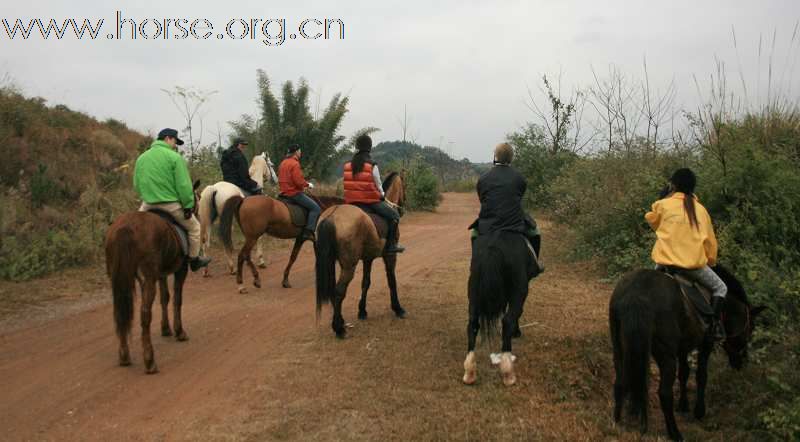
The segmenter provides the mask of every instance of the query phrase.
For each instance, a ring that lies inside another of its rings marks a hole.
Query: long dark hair
[[[696,184],[696,176],[689,168],[683,168],[675,171],[670,180],[676,191],[681,192],[685,195],[683,204],[691,226],[698,230],[699,230],[699,225],[695,210],[695,201],[694,192]]]
[[[363,167],[366,162],[372,162],[371,157],[369,151],[360,151],[355,154],[352,159],[351,164],[353,176],[354,176],[363,171]]]

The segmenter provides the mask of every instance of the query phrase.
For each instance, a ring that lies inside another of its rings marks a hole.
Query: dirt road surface
[[[504,388],[497,370],[489,364],[488,351],[499,351],[499,342],[479,343],[479,382],[470,388],[461,384],[466,343],[466,285],[470,247],[466,227],[478,213],[478,200],[471,194],[447,194],[437,213],[412,213],[402,220],[402,242],[408,248],[398,261],[399,297],[410,316],[399,320],[391,313],[382,263],[375,262],[366,322],[356,320],[360,273],[350,287],[344,309],[346,321],[354,323],[346,340],[337,340],[330,328],[330,308],[324,309],[319,323],[315,319],[313,250],[306,246],[294,269],[292,290],[280,288],[280,276],[288,254],[286,247],[268,252],[270,265],[262,274],[264,287],[239,296],[233,276],[224,275],[220,258],[213,264],[214,278],[188,277],[184,306],[184,323],[191,340],[182,343],[159,335],[158,308],[152,329],[159,374],[148,376],[143,373],[137,311],[131,349],[133,366],[118,367],[108,283],[101,279],[78,291],[66,282],[52,286],[57,299],[46,299],[37,306],[6,310],[0,328],[0,440],[559,440],[638,439],[638,433],[614,427],[610,419],[612,371],[607,334],[606,310],[611,288],[588,266],[566,262],[566,235],[544,219],[541,223],[547,272],[532,283],[522,322],[523,337],[515,342],[517,386]],[[657,409],[651,408],[653,435],[664,435]],[[80,271],[62,277],[80,279]]]

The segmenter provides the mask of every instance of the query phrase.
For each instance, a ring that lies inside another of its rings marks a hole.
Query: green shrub
[[[405,175],[406,180],[407,206],[408,210],[419,210],[432,211],[438,206],[440,199],[439,183],[430,166],[418,161]]]

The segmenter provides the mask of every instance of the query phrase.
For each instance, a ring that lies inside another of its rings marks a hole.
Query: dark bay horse
[[[248,292],[243,284],[243,265],[246,261],[254,278],[253,283],[255,287],[260,288],[261,284],[259,273],[251,258],[252,249],[262,235],[266,233],[271,236],[282,239],[295,239],[290,259],[284,271],[282,285],[286,288],[290,288],[289,275],[292,267],[302,247],[304,241],[299,238],[302,228],[293,224],[289,210],[283,202],[271,197],[259,195],[246,198],[236,195],[229,198],[225,204],[222,212],[219,229],[226,253],[230,255],[233,248],[231,233],[234,215],[245,237],[245,242],[238,256],[237,269],[237,283],[239,287],[239,294]],[[344,199],[333,196],[324,196],[316,197],[309,194],[320,206],[322,210],[336,205],[344,204]]]
[[[188,336],[183,328],[181,315],[183,287],[188,271],[188,260],[183,251],[178,237],[170,223],[158,215],[148,212],[130,212],[121,215],[114,221],[106,232],[105,247],[107,272],[112,284],[114,317],[119,344],[119,365],[126,366],[131,364],[128,342],[133,317],[135,282],[139,282],[142,294],[140,312],[143,355],[146,374],[158,373],[150,335],[150,327],[152,316],[152,306],[156,292],[156,284],[160,285],[160,297],[162,309],[162,336],[170,336],[174,333],[170,327],[167,309],[170,298],[167,282],[168,275],[174,274],[173,320],[175,337],[179,341],[188,341]],[[200,181],[195,181],[193,186],[195,193],[195,212],[197,208],[197,190]]]
[[[625,275],[617,284],[610,301],[609,318],[616,376],[614,387],[614,420],[619,421],[626,396],[630,396],[630,414],[638,417],[642,434],[647,431],[648,383],[649,360],[651,353],[659,368],[660,378],[658,393],[670,440],[683,440],[676,424],[673,409],[673,386],[677,372],[680,385],[678,411],[689,412],[686,383],[689,377],[688,354],[695,349],[699,350],[696,378],[697,392],[694,415],[698,420],[705,416],[705,389],[707,381],[708,360],[714,345],[698,313],[682,293],[677,281],[662,272],[654,270],[638,270]],[[753,331],[755,319],[764,308],[751,306],[742,285],[728,270],[719,265],[713,269],[729,287],[722,316],[726,337],[722,345],[728,356],[731,367],[739,370],[747,360],[747,345]]]
[[[355,269],[359,261],[363,261],[362,295],[359,304],[359,319],[367,319],[366,303],[367,294],[371,281],[371,270],[373,260],[380,257],[384,260],[388,284],[390,291],[391,307],[397,317],[402,318],[407,314],[398,301],[396,273],[397,254],[384,254],[385,240],[380,238],[374,223],[362,209],[353,205],[342,205],[325,210],[322,214],[317,228],[316,257],[316,294],[318,315],[323,304],[331,302],[333,306],[332,328],[338,337],[344,338],[346,334],[345,323],[341,313],[341,307],[349,284],[354,276]],[[396,206],[401,213],[405,203],[405,191],[402,175],[392,172],[383,183],[387,201]],[[340,263],[341,271],[337,282],[335,273],[336,262]]]
[[[503,381],[506,386],[511,386],[516,382],[512,354],[512,338],[519,336],[519,321],[528,293],[528,283],[534,274],[533,267],[534,262],[530,251],[521,234],[510,232],[498,231],[490,234],[478,236],[473,243],[472,255],[468,285],[469,309],[469,316],[467,329],[468,351],[464,364],[465,373],[462,381],[469,386],[477,381],[477,368],[474,350],[479,329],[483,331],[483,337],[489,336],[494,329],[496,320],[502,315],[502,344],[500,366]]]

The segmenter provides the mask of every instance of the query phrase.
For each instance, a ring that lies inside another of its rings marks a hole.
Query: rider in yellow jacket
[[[645,214],[645,219],[656,233],[657,239],[652,251],[652,258],[659,268],[670,267],[712,291],[712,305],[715,315],[712,331],[716,338],[722,338],[723,331],[719,323],[722,306],[728,289],[722,279],[709,267],[716,265],[718,248],[711,218],[708,212],[695,195],[696,177],[690,169],[685,168],[676,170],[670,180],[669,194],[654,203],[651,211]]]

